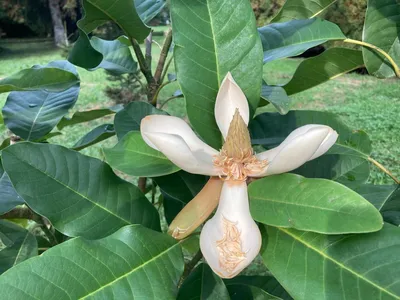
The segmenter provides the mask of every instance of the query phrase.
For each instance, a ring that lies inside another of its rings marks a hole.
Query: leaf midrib
[[[358,273],[347,267],[340,262],[329,256],[324,252],[319,250],[319,249],[303,240],[297,236],[292,234],[289,230],[285,229],[286,228],[275,227],[276,229],[285,233],[291,237],[295,240],[301,243],[308,248],[314,251],[325,259],[326,259],[332,262],[341,268],[349,272],[358,278],[362,279],[362,280],[383,292],[384,292],[390,296],[395,297],[393,298],[398,299],[398,296],[383,288],[376,284],[370,280],[362,276]]]
[[[130,271],[117,278],[103,286],[82,297],[78,298],[81,299],[85,299],[90,296],[94,296],[93,295],[107,287],[112,285],[120,280],[125,278],[127,277],[138,270],[145,267],[148,264],[156,260],[174,248],[174,247],[179,246],[179,243],[175,243],[175,244],[168,248],[144,263],[136,267]]]

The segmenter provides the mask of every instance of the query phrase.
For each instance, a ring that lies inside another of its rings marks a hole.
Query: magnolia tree
[[[397,0],[369,0],[362,41],[347,39],[337,26],[318,17],[334,0],[288,0],[270,24],[257,29],[250,2],[246,0],[170,0],[172,28],[166,34],[159,59],[152,70],[152,29],[144,25],[163,8],[165,2],[154,0],[123,0],[112,3],[106,0],[83,0],[84,16],[78,23],[80,35],[65,61],[57,61],[23,70],[0,81],[0,92],[10,92],[2,110],[1,121],[13,134],[1,143],[0,186],[0,299],[371,299],[400,299],[399,249],[400,245],[400,182],[388,169],[371,157],[371,142],[366,132],[351,129],[331,113],[290,110],[290,95],[299,93],[364,65],[370,74],[382,78],[399,77],[400,47],[398,36],[400,9]],[[65,117],[78,99],[81,86],[76,66],[92,71],[103,69],[118,74],[135,73],[139,67],[146,82],[147,102],[130,102],[127,106],[75,112],[71,117]],[[263,63],[298,55],[310,48],[332,40],[360,46],[359,50],[336,47],[301,62],[287,84],[273,86],[263,79]],[[51,137],[61,134],[64,127],[114,115],[114,122],[96,127],[69,148],[51,143]],[[181,89],[167,101],[184,96],[188,121],[167,114],[159,100],[160,91],[174,80]],[[109,42],[90,35],[95,28],[109,21],[117,23],[126,35]],[[84,155],[79,151],[115,135],[119,139],[115,145],[103,149],[104,161]],[[370,166],[378,168],[393,179],[393,185],[373,185],[368,182]],[[261,113],[257,109],[270,103],[277,112]],[[175,65],[176,74],[167,74],[171,60]]]

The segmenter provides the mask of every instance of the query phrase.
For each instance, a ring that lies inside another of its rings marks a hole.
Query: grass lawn
[[[395,79],[381,80],[373,77],[354,74],[348,74],[335,79],[308,90],[292,96],[293,102],[292,109],[302,109],[335,112],[353,129],[362,129],[369,134],[373,143],[373,157],[384,165],[398,177],[400,177],[400,121],[400,81]],[[80,68],[78,70],[81,77],[81,91],[77,104],[72,111],[85,110],[110,106],[115,104],[102,92],[107,84],[106,73],[101,70],[90,72]],[[19,70],[30,67],[35,64],[44,65],[53,60],[66,59],[66,52],[53,49],[44,49],[32,53],[26,52],[16,55],[9,52],[6,56],[0,54],[0,78],[3,78]],[[264,76],[269,84],[284,83],[289,81],[300,60],[288,59],[270,63],[264,66]],[[108,117],[101,120],[90,122],[86,124],[70,127],[63,129],[63,135],[53,138],[52,142],[67,146],[71,146],[96,125],[113,122],[113,117]],[[164,107],[171,114],[183,117],[185,113],[184,99],[180,98],[171,101]],[[81,151],[86,154],[101,158],[101,147],[114,145],[117,139],[113,138]],[[371,182],[380,184],[385,183],[392,183],[391,179],[371,167]],[[161,91],[159,99],[161,103],[171,96],[179,87],[176,82],[168,85]],[[153,48],[153,57],[159,58],[160,48],[154,43]],[[3,107],[7,95],[0,93],[0,102]],[[0,143],[8,133],[3,130],[0,134]],[[161,45],[163,37],[155,37],[156,41]],[[168,73],[174,73],[174,67],[172,62]],[[263,110],[274,111],[273,107],[269,105]]]

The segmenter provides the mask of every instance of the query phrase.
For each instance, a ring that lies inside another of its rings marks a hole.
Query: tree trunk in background
[[[49,6],[51,14],[53,26],[54,36],[54,40],[57,47],[63,47],[68,46],[68,41],[65,29],[63,24],[63,20],[61,12],[59,0],[49,0]]]

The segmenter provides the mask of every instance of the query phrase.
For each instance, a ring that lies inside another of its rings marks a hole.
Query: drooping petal
[[[161,152],[171,160],[175,164],[182,169],[190,173],[214,176],[219,174],[218,170],[214,167],[213,162],[214,156],[220,153],[199,139],[186,122],[179,118],[171,116],[152,115],[144,118],[141,122],[141,134],[145,142],[151,147]]]
[[[200,225],[206,220],[218,205],[223,182],[219,177],[212,177],[198,194],[182,209],[172,222],[169,227],[168,233],[177,239],[183,239],[192,233]]]
[[[243,92],[234,80],[230,72],[228,72],[221,84],[216,100],[215,109],[215,116],[217,124],[224,138],[227,136],[229,127],[235,113],[236,109],[238,109],[241,116],[247,125],[249,121],[249,108],[248,103],[246,97]]]
[[[315,125],[313,124],[300,127],[295,130],[277,147],[256,155],[259,160],[267,160],[268,164],[261,173],[255,174],[251,174],[248,176],[260,177],[288,172],[297,168],[306,162],[322,155],[336,142],[338,135],[333,129],[328,126],[322,125]]]
[[[216,274],[223,278],[231,278],[235,276],[239,273],[252,262],[259,252],[261,245],[261,234],[256,224],[250,215],[247,190],[247,186],[245,181],[228,181],[224,182],[221,193],[220,201],[216,213],[203,227],[200,237],[200,244],[201,250],[207,262]]]

